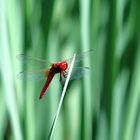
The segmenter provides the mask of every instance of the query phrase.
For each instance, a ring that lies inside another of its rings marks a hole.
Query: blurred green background
[[[84,59],[83,65],[90,65],[90,73],[82,79],[70,82],[55,129],[53,136],[53,140],[140,140],[140,27],[140,1],[138,0],[87,0],[72,0],[68,1],[64,0],[26,0],[22,1],[14,0],[0,0],[0,140],[6,139],[11,140],[42,140],[47,139],[54,117],[56,113],[62,90],[59,80],[59,76],[54,78],[48,93],[43,100],[39,100],[38,98],[44,82],[39,82],[29,81],[25,78],[22,80],[17,79],[17,74],[24,69],[32,69],[36,66],[28,64],[26,66],[17,60],[16,56],[23,53],[38,58],[43,58],[52,62],[66,59],[73,56],[73,53],[86,51],[90,49],[94,49],[93,55]]]

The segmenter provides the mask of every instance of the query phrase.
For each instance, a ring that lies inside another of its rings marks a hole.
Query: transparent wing
[[[90,69],[88,68],[90,67],[75,67],[75,69],[74,67],[71,75],[70,80],[78,79],[83,77],[87,74],[88,74]]]
[[[31,57],[32,56],[27,56],[24,54],[21,54],[17,55],[17,57],[18,61],[19,60],[24,64],[28,64],[42,66],[47,66],[45,65],[50,64],[50,62],[45,62],[47,61],[42,59]]]
[[[20,72],[17,76],[18,79],[24,79],[24,78],[28,80],[34,81],[38,81],[45,80],[47,75],[47,70],[34,70],[32,71],[24,71]]]
[[[77,67],[73,68],[73,69],[70,79],[71,80],[79,79],[83,77],[87,74],[88,74],[90,69],[88,68],[90,67]],[[65,82],[67,75],[65,75],[62,77],[62,81]]]
[[[36,66],[36,65],[41,66],[45,66],[49,64],[49,65],[53,63],[49,62],[46,62],[48,61],[39,58],[35,58],[31,56],[27,56],[24,54],[19,54],[18,56],[17,54],[17,59],[21,61],[22,63],[26,64],[30,64]],[[89,50],[81,53],[78,53],[76,56],[75,63],[81,62],[85,57],[89,57],[93,52],[93,49]],[[72,59],[73,58],[70,58],[65,60],[66,61],[69,63],[71,63]]]
[[[77,54],[75,60],[75,64],[78,63],[80,63],[84,58],[89,57],[93,54],[94,50],[92,49],[89,50],[81,53],[79,53]],[[69,63],[71,63],[72,59],[73,58],[69,58],[69,59],[64,60]]]

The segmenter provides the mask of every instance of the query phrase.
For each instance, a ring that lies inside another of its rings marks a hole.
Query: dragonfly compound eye
[[[67,62],[61,62],[60,67],[61,70],[66,70],[68,66]]]

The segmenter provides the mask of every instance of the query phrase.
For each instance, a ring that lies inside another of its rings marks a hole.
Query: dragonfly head
[[[68,64],[65,60],[63,63],[62,61],[59,65],[60,69],[63,71],[67,69],[68,65]]]

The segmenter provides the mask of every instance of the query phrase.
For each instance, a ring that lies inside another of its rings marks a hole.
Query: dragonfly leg
[[[60,73],[60,79],[59,80],[62,86],[63,86],[62,77],[63,73],[61,71]]]
[[[61,73],[60,71],[60,82],[63,87],[64,83],[64,82],[62,78],[64,77],[65,79],[67,76],[67,72],[66,71],[62,71]]]
[[[66,78],[68,74],[67,71],[63,71],[62,73],[64,77],[65,78]]]

